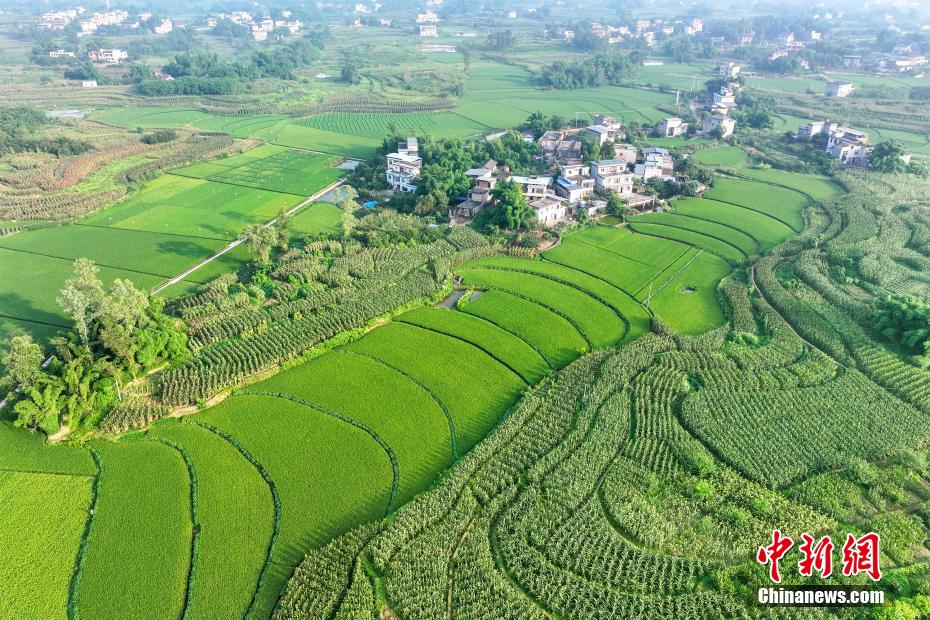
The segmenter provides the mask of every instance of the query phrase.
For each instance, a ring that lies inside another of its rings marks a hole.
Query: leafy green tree
[[[880,172],[889,173],[897,173],[904,172],[907,166],[902,158],[905,154],[904,148],[899,142],[892,140],[888,140],[879,143],[875,145],[869,158],[872,168]]]
[[[31,335],[23,333],[10,336],[7,345],[7,352],[0,360],[0,364],[5,370],[4,374],[0,381],[0,390],[8,390],[25,389],[32,386],[41,370],[41,366],[43,359],[43,353],[41,347],[35,343]]]
[[[49,377],[43,373],[39,381],[24,390],[25,397],[14,405],[13,409],[15,414],[14,425],[18,427],[23,427],[42,430],[49,434],[57,431],[60,425],[60,419],[63,402],[62,394],[64,387],[58,379]]]
[[[513,48],[515,41],[514,33],[510,30],[503,30],[489,33],[487,38],[488,44],[491,48],[500,51],[505,51]]]
[[[602,159],[613,159],[615,155],[614,145],[611,141],[607,141],[599,147],[599,157]]]
[[[286,252],[289,247],[291,237],[292,215],[288,214],[287,209],[282,209],[277,216],[274,225],[274,231],[276,235],[276,245]]]
[[[342,211],[341,224],[341,235],[344,240],[351,238],[352,233],[357,223],[357,219],[354,214],[356,207],[355,201],[351,198],[347,198],[340,203],[340,207]]]
[[[247,246],[255,259],[262,263],[269,263],[271,252],[277,241],[277,234],[272,227],[259,224],[254,224],[246,227],[243,231],[243,237]]]
[[[533,214],[532,210],[527,201],[519,184],[510,180],[503,180],[498,182],[490,192],[495,202],[496,219],[498,223],[510,229],[527,228]]]
[[[89,344],[91,322],[97,318],[105,294],[102,283],[97,276],[99,270],[90,259],[80,258],[73,262],[73,275],[66,282],[64,287],[57,298],[57,302],[74,321],[76,330],[85,346]]]

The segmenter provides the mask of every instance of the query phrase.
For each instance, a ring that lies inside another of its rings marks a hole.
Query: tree
[[[346,198],[339,205],[342,211],[341,226],[341,235],[344,240],[346,240],[350,238],[357,222],[354,212],[356,208],[356,204],[353,198]]]
[[[274,247],[277,240],[277,235],[273,228],[258,224],[254,224],[246,227],[243,231],[243,237],[249,250],[258,261],[262,263],[269,263],[271,251]]]
[[[509,30],[491,32],[488,36],[488,45],[492,48],[499,51],[503,51],[511,49],[514,45],[515,39],[513,32]]]
[[[56,432],[60,425],[60,418],[62,407],[62,393],[64,388],[61,382],[42,374],[42,378],[36,385],[28,387],[25,391],[25,398],[16,403],[14,407],[15,418],[14,425],[18,427],[39,428],[48,433]]]
[[[24,333],[10,336],[7,347],[9,351],[0,359],[0,363],[6,371],[0,381],[0,389],[14,390],[19,389],[23,390],[32,386],[41,369],[43,354],[41,347],[35,343],[31,335]]]
[[[358,62],[350,59],[343,64],[341,71],[341,81],[351,84],[356,84],[360,82],[361,79]]]
[[[905,153],[903,147],[899,142],[892,140],[888,140],[876,144],[872,152],[868,158],[872,168],[880,172],[889,173],[897,173],[904,172],[906,168],[906,164],[902,158]]]
[[[599,155],[601,159],[613,159],[615,155],[614,145],[611,141],[607,141],[601,145],[599,151]]]
[[[292,216],[288,213],[286,209],[282,209],[279,213],[274,224],[274,229],[276,236],[276,245],[285,251],[289,248],[291,234]]]
[[[56,301],[74,321],[77,332],[85,346],[89,343],[91,322],[96,318],[105,295],[102,283],[97,276],[99,270],[90,259],[80,258],[73,263],[73,275],[65,284]]]
[[[503,180],[498,182],[490,192],[495,202],[496,218],[497,222],[511,229],[526,228],[533,215],[532,209],[527,202],[520,184],[510,180]]]

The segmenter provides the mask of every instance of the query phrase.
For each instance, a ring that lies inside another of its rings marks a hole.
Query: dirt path
[[[191,274],[242,244],[245,240],[240,238],[232,242],[214,254],[201,261],[180,274],[156,287],[150,291],[150,296],[154,296],[170,286],[183,280]],[[290,215],[306,206],[310,203],[317,200],[322,196],[345,183],[345,179],[340,179],[315,193],[285,212],[286,215]],[[278,220],[274,218],[264,224],[265,227],[271,226]]]

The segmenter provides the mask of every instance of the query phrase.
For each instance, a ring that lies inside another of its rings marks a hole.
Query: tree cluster
[[[47,366],[42,366],[43,352],[30,336],[17,334],[10,338],[2,363],[6,370],[0,385],[10,393],[16,425],[54,433],[64,421],[73,430],[94,428],[100,420],[121,398],[121,384],[167,363],[179,365],[189,357],[186,333],[169,317],[163,313],[163,302],[137,289],[129,280],[116,279],[107,290],[98,276],[98,268],[88,258],[74,261],[73,274],[60,293],[57,302],[74,321],[75,331],[67,336],[52,339],[55,351]]]
[[[628,55],[624,55],[614,52],[599,52],[585,59],[572,61],[558,60],[542,69],[542,80],[545,85],[559,90],[602,86],[606,84],[621,85],[630,83],[639,72],[642,65],[642,56],[637,52],[633,52]]]

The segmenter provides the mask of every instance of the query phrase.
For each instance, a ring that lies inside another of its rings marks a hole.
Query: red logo
[[[847,577],[865,574],[873,581],[879,581],[882,576],[880,568],[880,537],[878,533],[871,532],[858,538],[852,534],[848,534],[842,549],[842,574]],[[829,535],[817,540],[807,532],[801,535],[802,541],[798,548],[802,556],[798,564],[799,574],[806,577],[813,576],[816,571],[822,579],[832,575],[834,545]],[[756,560],[761,564],[769,566],[769,574],[771,581],[777,584],[782,581],[779,563],[794,545],[794,541],[777,530],[773,531],[771,544],[757,548]]]
[[[782,536],[780,530],[773,530],[772,544],[758,549],[756,558],[759,563],[763,564],[770,564],[770,579],[775,583],[781,583],[781,576],[779,570],[779,562],[787,552],[794,544],[791,538]]]
[[[880,539],[878,533],[868,533],[857,539],[853,534],[848,534],[847,538],[842,550],[843,558],[843,576],[853,576],[863,573],[867,574],[872,581],[879,581],[882,575],[879,565],[879,549]]]

